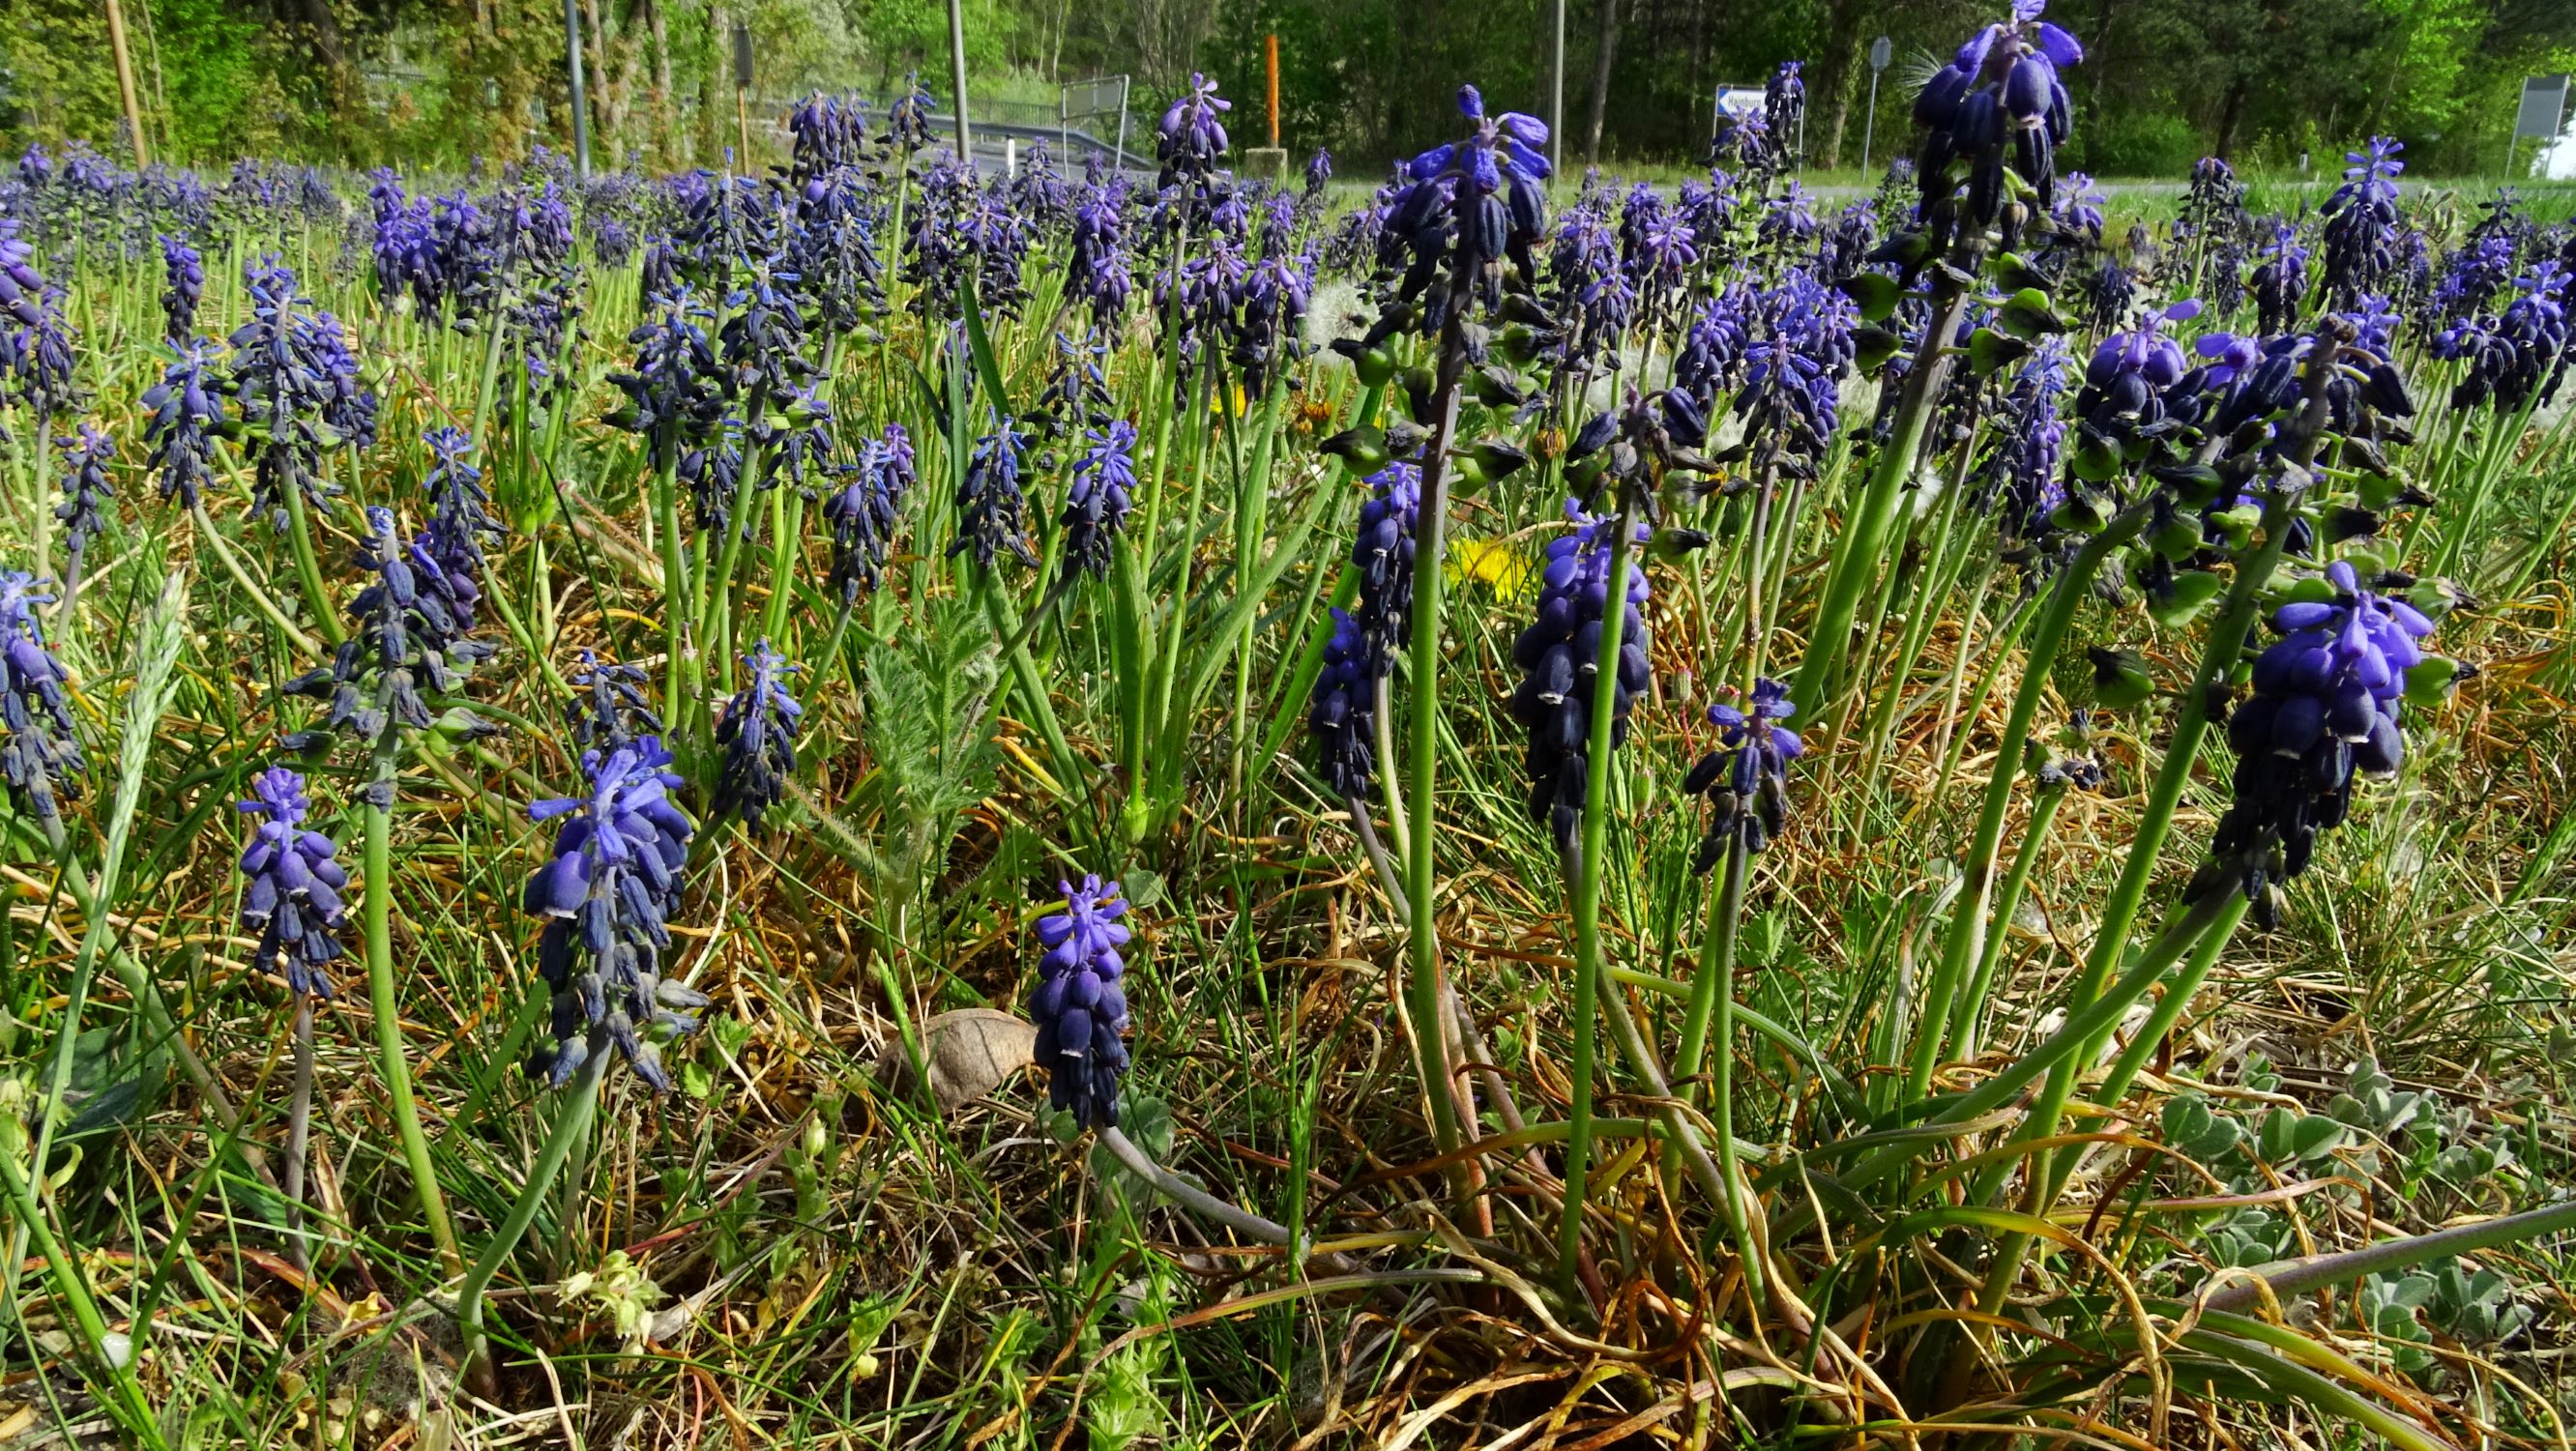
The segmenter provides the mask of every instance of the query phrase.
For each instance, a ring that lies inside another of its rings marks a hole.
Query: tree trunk
[[[674,98],[670,51],[664,7],[660,0],[644,0],[653,57],[653,124],[657,163],[665,169],[675,168],[678,161],[676,139],[674,135]]]
[[[2229,160],[2235,147],[2247,90],[2247,79],[2240,73],[2230,84],[2223,100],[2213,155],[2222,161]]]
[[[1861,17],[1858,0],[1835,0],[1828,12],[1826,41],[1822,52],[1831,75],[1819,78],[1824,92],[1832,98],[1833,107],[1823,165],[1828,169],[1840,167],[1855,91],[1864,83],[1858,73],[1865,68],[1865,57],[1859,34]]]
[[[707,46],[696,131],[697,164],[704,167],[721,155],[727,130],[723,123],[726,109],[721,103],[723,77],[729,67],[725,41],[730,31],[730,18],[725,5],[717,4],[709,8]]]
[[[1606,117],[1609,89],[1619,38],[1622,0],[1602,0],[1600,23],[1590,101],[1590,118],[1584,155],[1587,167],[1598,164]]]

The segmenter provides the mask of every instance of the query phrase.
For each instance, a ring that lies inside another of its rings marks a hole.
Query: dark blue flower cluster
[[[69,577],[77,581],[87,544],[106,527],[107,514],[113,510],[114,490],[108,478],[108,467],[114,456],[114,442],[92,423],[83,421],[74,435],[58,436],[54,441],[63,454],[65,469],[62,485],[63,498],[52,511],[62,527],[65,547],[71,559]]]
[[[1784,831],[1787,811],[1786,776],[1788,763],[1804,753],[1803,741],[1780,723],[1796,713],[1784,683],[1765,677],[1757,680],[1746,709],[1722,703],[1710,706],[1706,718],[1719,729],[1719,748],[1703,756],[1684,777],[1684,795],[1707,794],[1713,809],[1692,869],[1704,875],[1720,858],[1730,843],[1740,840],[1746,851],[1758,853]]]
[[[464,638],[463,603],[443,567],[417,544],[405,549],[391,510],[375,505],[365,511],[369,531],[358,548],[356,564],[374,578],[352,598],[349,612],[354,629],[337,651],[332,664],[306,673],[284,687],[286,693],[330,703],[318,726],[282,737],[287,749],[299,752],[323,748],[331,732],[344,730],[373,746],[398,725],[425,730],[434,720],[420,692],[423,684],[436,694],[455,694],[473,664],[489,656],[492,646]],[[488,733],[490,726],[468,715],[455,718],[456,728],[468,733]]]
[[[1736,394],[1734,409],[1744,420],[1749,459],[1759,469],[1800,478],[1814,478],[1838,426],[1840,385],[1856,360],[1858,311],[1848,297],[1794,266],[1762,303],[1761,331],[1744,351],[1744,387]]]
[[[1105,579],[1132,504],[1132,494],[1137,482],[1134,455],[1138,432],[1130,420],[1114,418],[1105,429],[1089,432],[1090,445],[1072,466],[1062,523],[1064,528],[1064,570],[1068,576],[1078,572]]]
[[[2405,600],[2366,589],[2351,564],[2338,560],[2326,568],[2324,598],[2295,598],[2275,611],[2271,623],[2283,635],[2255,661],[2252,697],[2231,714],[2227,735],[2238,757],[2233,800],[2219,822],[2199,890],[2241,889],[2264,911],[2267,884],[2285,882],[2307,869],[2318,833],[2338,825],[2348,813],[2356,774],[2393,774],[2403,762],[2401,713],[2409,672],[2425,661],[2417,642],[2432,633],[2432,622]]]
[[[1123,313],[1134,288],[1125,252],[1123,206],[1124,178],[1117,178],[1090,188],[1074,209],[1066,287],[1068,296],[1086,305],[1094,325],[1103,328],[1114,326]]]
[[[0,572],[0,731],[0,773],[15,808],[49,822],[58,818],[60,797],[77,794],[76,778],[86,767],[65,693],[68,676],[45,642],[35,608],[56,599],[25,571]]]
[[[641,667],[599,659],[594,652],[584,648],[569,682],[577,693],[565,703],[566,716],[576,744],[584,750],[601,749],[613,751],[647,737],[659,737],[664,727],[659,715],[651,709],[644,692],[650,678]]]
[[[2372,137],[2365,152],[2346,153],[2345,180],[2323,205],[2323,275],[2331,298],[2344,303],[2365,292],[2382,291],[2398,263],[2398,177],[2406,165],[2398,157],[2404,144],[2388,137]]]
[[[254,464],[254,509],[265,512],[279,532],[289,527],[288,490],[297,488],[312,507],[320,508],[340,490],[325,475],[322,459],[328,449],[373,431],[374,398],[358,386],[354,363],[330,314],[307,311],[311,301],[300,294],[294,275],[272,256],[249,264],[245,272],[251,317],[231,334],[231,391],[237,405],[244,449]]]
[[[1992,436],[1995,441],[1979,472],[1980,493],[2001,505],[2001,526],[2008,549],[2046,534],[2049,517],[2065,497],[2059,475],[2065,459],[2068,428],[2059,411],[2074,368],[2064,343],[2056,335],[2042,338],[2016,374],[2001,403]]]
[[[1547,545],[1536,618],[1514,642],[1514,662],[1525,674],[1511,699],[1512,714],[1529,732],[1524,773],[1529,783],[1528,807],[1532,820],[1547,825],[1561,851],[1572,852],[1588,788],[1588,748],[1602,634],[1612,587],[1610,572],[1616,519],[1589,515],[1568,499],[1566,512],[1576,528]],[[1620,593],[1624,612],[1618,655],[1612,664],[1613,706],[1611,746],[1624,742],[1633,701],[1649,682],[1648,640],[1642,609],[1650,595],[1644,570],[1632,562]]]
[[[584,754],[588,795],[535,802],[528,811],[535,822],[564,818],[549,861],[529,878],[522,909],[544,920],[538,967],[552,994],[553,1050],[539,1054],[531,1068],[560,1088],[592,1058],[613,1046],[645,1082],[664,1092],[672,1086],[657,1047],[644,1036],[657,1026],[676,1034],[691,1031],[707,997],[663,976],[663,955],[671,944],[666,920],[679,906],[688,843],[696,828],[672,797],[681,782],[657,736]]]
[[[336,934],[344,923],[347,874],[335,859],[337,847],[327,836],[302,824],[310,812],[303,776],[290,769],[274,765],[252,779],[253,798],[235,802],[236,811],[261,818],[238,861],[246,883],[239,913],[241,924],[259,935],[253,962],[281,968],[290,992],[328,999],[334,992],[326,968],[344,953]]]
[[[2041,18],[2046,0],[2015,0],[2011,20],[1981,29],[1918,93],[1912,116],[1926,131],[1916,170],[1925,216],[1945,236],[1961,221],[1977,230],[1992,226],[2003,217],[2007,167],[2031,188],[2043,212],[2053,204],[2056,183],[2055,156],[2071,136],[2071,106],[2059,72],[2082,61],[2083,47],[2071,34]],[[1965,164],[1964,195],[1952,173],[1953,164]]]
[[[822,509],[833,531],[831,577],[845,605],[878,587],[906,497],[915,480],[915,453],[901,424],[888,424],[881,437],[860,442],[856,458],[838,467],[838,485],[825,496]]]
[[[956,492],[959,532],[948,548],[951,557],[971,550],[978,569],[990,571],[996,555],[1006,553],[1032,568],[1039,562],[1026,537],[1026,501],[1020,480],[1027,458],[1030,436],[1011,419],[995,415],[993,431],[977,441]]]
[[[2571,276],[2555,259],[2544,259],[2515,283],[2519,294],[2500,316],[2481,314],[2447,328],[2433,340],[2435,356],[2467,364],[2452,392],[2452,406],[2463,409],[2491,406],[2511,414],[2551,400],[2567,369],[2570,328],[2566,301]]]
[[[1073,1116],[1078,1128],[1113,1128],[1118,1122],[1120,1085],[1131,1061],[1124,1039],[1131,1021],[1122,984],[1124,966],[1119,949],[1131,940],[1131,930],[1117,920],[1129,910],[1117,883],[1086,874],[1080,885],[1059,883],[1066,910],[1038,917],[1033,932],[1044,950],[1039,961],[1039,982],[1028,1000],[1029,1015],[1037,1027],[1035,1061],[1048,1071],[1050,1105]]]
[[[1231,110],[1231,102],[1217,95],[1217,82],[1194,72],[1188,85],[1170,105],[1159,122],[1157,134],[1158,189],[1201,180],[1215,171],[1230,142],[1221,116]]]
[[[157,473],[159,494],[165,502],[175,498],[183,509],[195,509],[203,489],[214,481],[214,440],[227,430],[221,385],[215,374],[212,345],[201,340],[188,346],[140,400],[147,413],[143,433],[150,451],[149,466]]]
[[[610,416],[611,423],[644,436],[654,468],[676,467],[684,452],[704,443],[724,413],[715,349],[701,321],[707,315],[696,304],[687,283],[674,281],[672,291],[656,298],[654,313],[629,333],[628,342],[638,350],[634,370],[609,374],[609,381],[627,395],[628,405]]]
[[[1380,244],[1382,261],[1404,265],[1397,296],[1422,303],[1419,330],[1435,333],[1446,321],[1448,294],[1431,286],[1443,264],[1453,265],[1460,277],[1470,279],[1488,307],[1500,305],[1500,264],[1509,261],[1524,281],[1535,277],[1531,249],[1544,232],[1544,184],[1552,169],[1542,150],[1550,140],[1547,123],[1515,111],[1489,116],[1481,95],[1473,85],[1460,87],[1457,104],[1473,129],[1464,140],[1445,143],[1414,157],[1406,167],[1407,184],[1391,206]]]
[[[785,676],[796,670],[762,638],[743,659],[748,674],[742,689],[730,699],[715,726],[715,739],[723,757],[713,800],[715,817],[738,813],[749,825],[758,826],[767,810],[784,799],[786,783],[796,770],[795,737],[805,709],[788,691]]]
[[[1380,683],[1388,677],[1410,628],[1415,579],[1416,531],[1421,501],[1420,466],[1400,461],[1389,464],[1369,480],[1374,492],[1362,506],[1350,558],[1359,585],[1353,614],[1335,608],[1323,666],[1313,690],[1307,724],[1317,743],[1319,773],[1338,797],[1364,799],[1374,778],[1376,717]]]
[[[2287,331],[2293,324],[2310,287],[2309,266],[2310,250],[2300,243],[2296,229],[2285,222],[2276,224],[2272,241],[2264,247],[2248,282],[2257,306],[2259,328],[2267,334]]]
[[[845,98],[817,91],[792,107],[785,122],[792,138],[791,171],[799,180],[817,178],[835,169],[853,167],[867,159],[869,141],[864,103],[856,96]]]
[[[474,444],[464,430],[442,425],[423,434],[434,464],[422,483],[430,499],[430,519],[417,548],[436,565],[449,586],[461,631],[470,632],[475,626],[485,568],[484,539],[508,537],[506,528],[490,513],[490,498],[482,483],[482,471],[466,460]]]
[[[884,143],[899,154],[908,155],[927,144],[931,131],[931,117],[937,101],[920,83],[917,72],[907,73],[901,91],[888,109]]]
[[[165,320],[164,337],[175,346],[185,346],[193,335],[195,316],[204,292],[205,276],[201,255],[185,238],[162,233],[158,238],[164,261],[165,285],[161,298]]]

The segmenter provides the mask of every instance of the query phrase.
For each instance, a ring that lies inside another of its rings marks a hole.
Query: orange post
[[[1266,56],[1269,147],[1275,149],[1280,146],[1279,80],[1279,59],[1278,38],[1274,32],[1266,36]]]

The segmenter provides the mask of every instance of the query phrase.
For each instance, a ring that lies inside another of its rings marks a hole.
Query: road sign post
[[[1864,144],[1861,162],[1861,170],[1865,176],[1870,168],[1878,90],[1882,73],[1892,60],[1892,43],[1889,37],[1881,35],[1872,42],[1867,55],[1871,70],[1869,106],[1865,113]]]
[[[2564,125],[2570,90],[2570,77],[2566,74],[2529,77],[2524,81],[2513,127],[2509,136],[2505,171],[2509,178],[2513,174],[2516,145],[2522,139],[2537,139],[2545,146],[2559,137]]]

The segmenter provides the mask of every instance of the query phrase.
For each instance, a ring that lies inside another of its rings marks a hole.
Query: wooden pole
[[[972,160],[971,141],[966,92],[967,78],[962,0],[948,0],[948,4],[954,113],[958,164],[965,165]]]
[[[148,155],[135,76],[131,60],[120,0],[106,0],[106,12],[116,71],[137,168],[148,166]]]
[[[1274,31],[1266,36],[1268,144],[1273,150],[1280,147],[1280,112],[1279,87],[1280,71],[1278,38]]]

